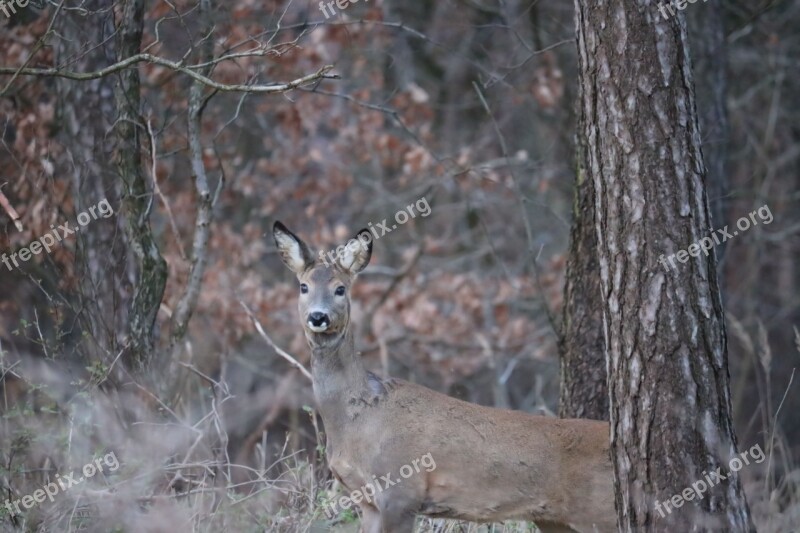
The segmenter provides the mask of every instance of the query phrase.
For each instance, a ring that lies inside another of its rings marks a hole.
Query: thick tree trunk
[[[561,372],[559,416],[563,418],[586,418],[600,420],[609,420],[608,391],[602,316],[602,297],[598,267],[593,183],[586,173],[586,143],[581,134],[586,120],[582,106],[577,105],[577,134],[575,138],[575,163],[576,171],[573,216],[566,270],[562,326],[559,341],[560,367]]]
[[[599,420],[608,420],[608,393],[602,317],[602,298],[597,257],[596,234],[594,224],[594,193],[591,179],[587,179],[584,165],[585,151],[584,143],[579,138],[576,144],[577,156],[577,171],[575,187],[575,201],[567,264],[563,317],[559,347],[561,362],[561,382],[559,416],[563,418],[587,418]]]
[[[149,227],[150,199],[141,163],[141,141],[140,90],[138,70],[134,67],[115,75],[85,82],[57,79],[61,123],[64,134],[62,140],[74,165],[71,169],[76,212],[81,212],[106,197],[115,209],[115,216],[110,220],[99,219],[83,228],[79,237],[81,296],[87,330],[97,335],[105,330],[109,337],[103,348],[115,354],[124,340],[116,336],[126,333],[130,363],[135,367],[143,368],[151,356],[154,323],[166,282],[166,265],[158,250]],[[57,35],[56,62],[81,72],[95,71],[140,51],[143,22],[143,0],[127,0],[119,13],[119,19],[115,24],[113,2],[106,0],[91,0],[82,4],[82,10],[65,9],[56,20]],[[119,229],[125,229],[124,238],[120,238]],[[101,346],[105,339],[95,338]],[[132,254],[136,262],[128,261]]]
[[[621,530],[746,531],[754,529],[738,475],[730,471],[729,461],[737,452],[731,417],[726,337],[713,251],[707,258],[702,252],[672,266],[658,259],[687,248],[709,234],[709,213],[684,18],[680,15],[663,20],[656,1],[620,0],[616,2],[575,0],[580,70],[581,102],[585,119],[583,135],[588,151],[587,173],[595,188],[595,213],[609,382],[612,457],[615,474],[616,507]],[[719,468],[725,479],[713,477],[702,498],[690,498],[685,490]]]
[[[113,92],[113,79],[105,78],[84,82],[56,78],[55,85],[58,96],[59,130],[58,140],[67,152],[69,164],[58,170],[71,181],[75,215],[106,198],[114,209],[115,215],[107,219],[99,218],[81,229],[74,237],[77,241],[76,270],[80,295],[79,315],[84,330],[93,333],[95,344],[110,353],[116,353],[121,339],[116,336],[127,329],[127,299],[126,283],[129,278],[125,258],[128,252],[126,240],[118,238],[122,228],[119,212],[120,184],[112,163],[113,148],[107,137],[116,114],[111,96]],[[54,40],[54,58],[57,65],[69,65],[72,70],[89,72],[109,66],[116,56],[114,39],[113,4],[110,0],[88,0],[79,11],[68,4],[55,20],[54,29],[59,38]]]

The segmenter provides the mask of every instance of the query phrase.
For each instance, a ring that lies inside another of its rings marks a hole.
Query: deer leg
[[[415,500],[399,491],[392,491],[382,495],[379,505],[380,511],[381,533],[413,533],[416,512],[414,511],[420,507]]]
[[[415,514],[409,510],[404,510],[393,513],[381,512],[381,533],[413,533],[415,518]]]
[[[377,508],[363,502],[360,506],[362,513],[360,533],[381,533],[381,515]]]

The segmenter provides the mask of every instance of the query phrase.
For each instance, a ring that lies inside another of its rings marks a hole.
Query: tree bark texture
[[[731,420],[726,334],[713,254],[690,256],[685,263],[661,264],[658,259],[684,249],[709,234],[710,225],[703,164],[685,22],[682,14],[663,20],[656,1],[619,0],[615,2],[575,0],[584,140],[587,146],[587,173],[595,189],[595,221],[609,380],[611,439],[618,521],[621,531],[749,531],[754,529],[738,475],[729,471],[728,461],[736,455],[736,442]],[[725,477],[709,487],[703,498],[664,507],[668,500],[718,468]]]
[[[137,264],[138,278],[134,286],[134,292],[130,307],[130,335],[129,362],[134,368],[145,369],[154,359],[153,349],[154,325],[165,288],[167,276],[166,262],[161,255],[150,228],[149,216],[152,197],[147,188],[141,161],[141,133],[145,127],[140,112],[140,79],[138,69],[134,67],[122,71],[116,75],[115,95],[118,112],[115,128],[118,142],[115,161],[123,186],[124,193],[123,200],[127,236]],[[144,0],[124,0],[117,25],[117,35],[118,61],[136,54],[140,51],[143,27]]]
[[[596,234],[594,224],[594,193],[592,183],[587,177],[584,166],[585,146],[579,138],[576,147],[577,172],[575,186],[575,201],[567,264],[563,317],[559,343],[561,378],[559,416],[563,418],[585,418],[608,421],[608,399],[607,378],[603,332],[601,291],[597,255]]]
[[[200,293],[207,259],[207,252],[213,218],[213,207],[215,195],[211,192],[205,164],[203,158],[202,133],[202,117],[204,108],[209,99],[204,98],[204,87],[202,83],[194,81],[190,87],[187,129],[188,134],[191,166],[197,197],[197,212],[191,257],[191,266],[186,288],[175,307],[171,322],[170,344],[166,353],[172,361],[179,356],[178,349],[185,336]],[[197,63],[211,63],[213,59],[214,38],[211,0],[200,0],[199,5],[199,13],[202,41],[198,47]],[[212,69],[210,65],[199,70],[204,76],[208,76]],[[218,194],[222,185],[221,180],[217,192]]]
[[[76,259],[77,277],[80,281],[80,317],[85,331],[92,332],[97,345],[116,354],[118,342],[117,333],[126,331],[129,274],[125,258],[128,252],[126,240],[120,238],[121,226],[118,210],[120,193],[119,180],[112,164],[113,146],[107,140],[116,112],[113,103],[113,78],[103,78],[80,83],[58,77],[54,82],[58,96],[59,142],[67,151],[70,164],[59,173],[70,178],[73,191],[74,210],[77,215],[105,198],[115,210],[115,216],[108,219],[101,218],[84,227],[74,236],[77,242]],[[88,72],[101,69],[113,63],[115,58],[114,26],[111,0],[90,0],[80,5],[85,9],[64,9],[55,20],[54,56],[57,65],[64,64],[77,71]]]

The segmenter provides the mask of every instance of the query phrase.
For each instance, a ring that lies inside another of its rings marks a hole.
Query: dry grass
[[[224,382],[197,388],[181,413],[170,409],[143,386],[129,384],[111,389],[98,384],[99,380],[73,380],[70,387],[63,388],[64,374],[54,371],[52,365],[27,360],[10,370],[4,366],[0,426],[0,499],[17,500],[70,471],[78,472],[84,464],[113,450],[121,465],[116,471],[99,474],[12,519],[0,501],[0,531],[172,532],[263,531],[289,532],[358,531],[359,517],[352,511],[343,512],[330,521],[321,510],[324,503],[340,496],[340,489],[332,484],[324,464],[324,448],[315,413],[306,410],[316,429],[316,449],[292,452],[289,438],[278,456],[267,451],[266,436],[255,447],[255,465],[236,464],[226,453],[228,438],[222,407],[232,398]],[[781,405],[766,413],[764,449],[770,460],[744,468],[741,472],[756,526],[763,533],[797,532],[800,521],[800,469],[796,468],[778,423]],[[440,520],[419,519],[419,532],[516,532],[537,530],[532,524],[518,523],[479,525]],[[769,358],[765,339],[748,339],[754,355],[763,365]],[[733,325],[733,335],[747,336],[743,329]],[[16,389],[25,391],[15,398],[9,397]],[[23,374],[27,376],[22,389],[18,381]]]

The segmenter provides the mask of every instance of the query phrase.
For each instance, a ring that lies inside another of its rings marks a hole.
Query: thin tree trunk
[[[116,163],[124,188],[123,206],[127,222],[127,237],[137,263],[138,275],[130,308],[130,338],[129,361],[135,368],[142,369],[148,366],[153,357],[153,338],[155,322],[165,287],[167,276],[166,263],[161,255],[150,228],[149,217],[152,198],[146,185],[141,160],[141,132],[144,127],[140,113],[140,82],[138,69],[134,67],[120,72],[117,76],[115,92],[118,115],[115,126],[118,141]],[[144,0],[125,0],[117,31],[118,61],[136,54],[140,51],[143,26]]]
[[[709,212],[685,26],[683,15],[662,19],[656,2],[648,0],[591,1],[575,0],[584,136],[588,151],[587,173],[595,188],[595,216],[609,379],[611,442],[618,521],[622,531],[749,531],[754,529],[738,475],[730,472],[729,461],[737,452],[731,417],[726,337],[713,249],[708,257],[701,253],[673,266],[658,259],[684,249],[709,234]],[[673,499],[719,468],[725,479],[714,478],[701,499]]]
[[[224,182],[221,176],[215,195],[211,193],[206,166],[203,159],[202,134],[202,117],[204,109],[211,97],[204,97],[204,85],[195,80],[190,87],[187,130],[188,136],[191,166],[197,197],[197,211],[191,256],[191,265],[186,288],[175,307],[172,317],[169,346],[165,353],[166,360],[164,367],[170,369],[168,379],[163,381],[171,390],[174,399],[183,393],[183,380],[186,376],[185,372],[178,372],[175,363],[180,354],[181,343],[185,337],[201,291],[202,281],[207,261],[207,255],[213,219],[213,206]],[[201,42],[198,46],[197,63],[211,63],[214,56],[214,38],[211,0],[199,0],[199,14]],[[208,76],[213,69],[210,65],[200,70],[201,75]]]

